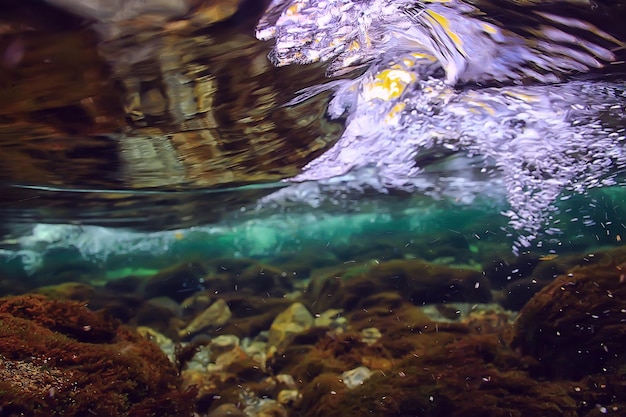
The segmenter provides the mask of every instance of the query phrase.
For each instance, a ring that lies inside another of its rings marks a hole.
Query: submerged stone
[[[314,318],[304,305],[300,303],[295,303],[277,316],[270,327],[268,344],[269,346],[280,347],[285,346],[294,336],[307,330],[314,325]]]
[[[364,366],[361,366],[356,368],[346,371],[340,375],[345,385],[349,388],[354,388],[358,386],[363,384],[366,380],[370,378],[373,372],[368,368]]]
[[[202,289],[202,281],[208,272],[208,267],[201,262],[197,261],[191,261],[173,265],[166,268],[148,279],[142,286],[142,293],[145,298],[152,298],[162,296],[166,296],[180,302],[192,294]]]
[[[478,302],[483,303],[491,301],[492,296],[489,282],[479,271],[449,267],[415,259],[406,259],[383,262],[338,273],[313,279],[304,295],[305,299],[311,303],[317,313],[332,308],[341,308],[351,310],[364,307],[365,300],[370,296],[388,292],[397,294],[416,305],[422,305],[430,303],[461,302]]]
[[[219,328],[228,322],[232,315],[227,303],[222,299],[218,299],[205,310],[197,316],[183,329],[179,330],[179,336],[182,337],[193,335],[203,330],[210,328]]]

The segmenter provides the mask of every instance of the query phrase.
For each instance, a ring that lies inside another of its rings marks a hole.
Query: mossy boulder
[[[128,329],[102,311],[94,313],[78,302],[52,300],[40,295],[0,298],[0,391],[2,400],[0,415],[48,416],[52,415],[77,416],[191,416],[194,396],[193,390],[183,391],[177,370],[157,346]]]
[[[432,303],[461,302],[475,302],[486,303],[492,300],[489,281],[478,271],[444,266],[417,259],[400,259],[364,266],[355,266],[355,271],[349,270],[313,279],[304,296],[316,313],[332,308],[342,308],[348,311],[359,308],[363,308],[362,303],[365,298],[380,293],[391,292],[399,294],[415,305],[422,305]]]
[[[587,375],[602,372],[626,372],[626,355],[624,347],[626,343],[626,249],[623,248],[586,257],[590,260],[586,266],[575,266],[567,273],[558,277],[534,296],[521,310],[510,339],[511,346],[538,359],[543,365],[547,376],[554,378],[566,378],[579,379]]]

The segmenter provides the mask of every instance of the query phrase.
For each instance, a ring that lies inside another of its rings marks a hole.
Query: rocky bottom
[[[28,290],[28,294],[7,296],[0,301],[0,415],[129,416],[298,416],[378,416],[515,417],[522,416],[587,417],[624,414],[626,407],[626,248],[618,248],[579,256],[534,259],[525,256],[477,270],[433,264],[419,259],[400,259],[328,266],[311,272],[307,279],[296,279],[279,268],[244,259],[200,260],[178,264],[149,278],[125,277],[98,285],[79,281]],[[5,293],[19,292],[8,276],[1,287]]]

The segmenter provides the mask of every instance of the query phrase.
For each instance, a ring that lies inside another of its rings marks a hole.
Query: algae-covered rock
[[[357,342],[349,335],[323,337],[309,350],[294,346],[287,349],[282,358],[276,358],[271,364],[282,372],[291,372],[304,383],[301,401],[293,407],[298,416],[365,416],[486,417],[534,416],[551,417],[577,417],[577,402],[568,386],[564,384],[536,380],[530,371],[537,365],[524,359],[502,343],[498,334],[478,335],[470,328],[458,324],[432,323],[418,328],[405,328],[404,333],[381,339],[374,347]],[[374,372],[348,387],[346,381],[347,370],[367,365]],[[387,359],[390,365],[376,370],[370,367],[374,356]]]
[[[202,280],[208,272],[208,267],[201,262],[197,261],[183,262],[185,263],[176,264],[164,269],[157,274],[151,277],[144,284],[142,289],[143,295],[146,299],[162,296],[166,296],[180,302],[195,292],[203,289],[202,284]]]
[[[214,273],[210,274],[204,281],[203,286],[209,291],[222,294],[227,293],[237,293],[241,295],[254,295],[263,297],[276,296],[282,296],[293,290],[293,279],[286,272],[273,266],[264,264],[248,259],[218,259],[211,262]]]
[[[406,295],[412,303],[419,304],[454,301],[481,302],[487,302],[491,301],[490,285],[486,278],[480,273],[474,270],[455,268],[430,263],[414,259],[408,260],[395,260],[378,264],[371,268],[368,275],[387,288]]]
[[[349,270],[314,279],[309,286],[305,295],[306,300],[310,302],[317,313],[330,308],[343,308],[347,310],[362,308],[364,298],[378,293],[395,292],[416,305],[457,301],[466,302],[489,302],[492,298],[489,281],[479,272],[474,270],[448,267],[416,259],[403,259],[377,263],[365,267],[357,266],[354,271]]]
[[[125,328],[102,312],[92,312],[78,302],[57,301],[38,295],[0,298],[0,391],[2,395],[1,415],[70,416],[188,416],[192,415],[194,391],[182,391],[179,375],[174,367],[156,345]]]
[[[511,346],[526,354],[534,356],[542,363],[547,375],[554,378],[580,378],[591,373],[604,372],[623,372],[626,367],[626,357],[624,346],[626,346],[626,250],[622,248],[604,253],[599,253],[587,258],[600,260],[585,266],[575,266],[567,273],[560,276],[538,293],[525,305],[516,321],[511,340]]]
[[[528,301],[546,285],[551,281],[540,280],[530,277],[516,280],[507,285],[502,292],[500,303],[504,308],[517,311],[521,310]]]

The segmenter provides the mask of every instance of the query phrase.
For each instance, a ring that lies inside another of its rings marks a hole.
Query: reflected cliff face
[[[239,12],[240,1],[202,2],[156,2],[125,2],[125,7],[115,8],[113,3],[60,1],[34,4],[9,4],[0,18],[0,27],[4,35],[0,43],[0,78],[3,88],[0,94],[0,174],[3,199],[0,209],[8,221],[33,221],[107,223],[106,217],[116,218],[115,225],[162,227],[180,227],[190,224],[190,216],[201,222],[219,219],[219,211],[254,203],[265,191],[222,194],[204,206],[203,214],[188,216],[189,192],[196,190],[228,189],[242,185],[271,183],[299,174],[301,167],[336,142],[344,126],[324,117],[328,96],[295,106],[284,107],[296,90],[324,81],[322,67],[275,69],[266,58],[271,46],[254,39],[254,27],[265,5],[251,1]],[[160,197],[132,196],[131,190],[182,191]],[[158,207],[172,207],[170,220],[153,223],[147,219],[164,218]],[[119,190],[124,198],[114,197]]]
[[[321,68],[276,69],[266,60],[270,46],[254,40],[253,28],[262,10],[262,3],[238,12],[239,2],[214,2],[195,4],[184,2],[129,2],[118,8],[106,2],[51,1],[83,19],[44,5],[13,6],[4,17],[9,34],[0,49],[6,62],[1,75],[7,87],[0,99],[0,139],[6,159],[2,172],[6,183],[67,187],[187,189],[274,181],[296,175],[301,167],[337,139],[342,129],[341,124],[328,122],[323,116],[328,99],[322,98],[296,107],[282,108],[296,90],[322,81]],[[58,23],[33,21],[30,16],[49,10],[64,17]]]

